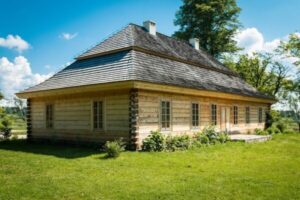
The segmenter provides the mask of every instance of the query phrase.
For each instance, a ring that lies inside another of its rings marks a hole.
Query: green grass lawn
[[[138,152],[126,152],[116,159],[105,159],[104,155],[88,149],[46,145],[28,144],[24,141],[14,141],[0,142],[0,199],[44,199],[131,199],[232,199],[300,199],[300,134],[290,134],[286,135],[276,135],[272,140],[265,143],[250,144],[238,143],[230,143],[181,152],[144,153]]]

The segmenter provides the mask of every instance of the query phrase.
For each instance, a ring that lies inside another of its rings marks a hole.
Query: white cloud
[[[237,45],[240,47],[244,48],[243,54],[244,53],[251,54],[255,52],[270,52],[276,49],[280,43],[280,39],[278,38],[268,42],[265,41],[262,33],[260,32],[255,28],[246,28],[248,29],[241,30],[236,34],[235,39],[237,41]]]
[[[60,36],[60,38],[67,40],[70,40],[75,38],[78,34],[79,33],[70,34],[72,33],[62,33]]]
[[[13,35],[9,35],[5,38],[1,38],[0,36],[0,46],[5,47],[11,49],[15,49],[20,52],[29,48],[30,47],[29,43],[24,40],[19,36],[18,35],[14,36]]]
[[[11,98],[15,93],[20,91],[24,89],[37,84],[41,82],[50,77],[53,73],[46,74],[44,75],[37,73],[32,73],[31,69],[30,64],[26,58],[22,56],[17,56],[19,57],[15,57],[14,61],[9,61],[8,58],[4,57],[0,58],[0,89],[6,98]]]
[[[270,53],[276,49],[280,44],[280,41],[286,41],[289,39],[289,35],[284,36],[281,38],[277,38],[271,41],[265,41],[265,40],[262,33],[260,32],[255,28],[246,28],[246,29],[238,31],[235,37],[238,46],[244,48],[244,50],[240,53],[245,53],[251,55],[255,52]],[[276,56],[272,58],[275,60],[280,61],[288,65],[292,65],[294,62],[299,61],[299,58],[293,57],[283,57],[279,55]],[[300,32],[294,33],[300,37]]]

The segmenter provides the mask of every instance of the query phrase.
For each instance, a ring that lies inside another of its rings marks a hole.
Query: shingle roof
[[[81,59],[95,55],[119,49],[133,46],[138,47],[155,52],[170,56],[176,58],[184,60],[189,61],[205,66],[211,67],[227,72],[232,73],[232,71],[213,58],[211,56],[201,49],[199,50],[194,49],[188,42],[170,37],[160,33],[158,33],[154,36],[148,33],[145,28],[134,24],[130,24],[124,28],[120,31],[113,35],[94,47],[77,57],[77,59]]]
[[[119,32],[83,54],[73,63],[47,80],[40,84],[27,89],[23,92],[31,92],[96,84],[124,81],[133,80],[172,85],[190,88],[218,91],[256,97],[263,98],[271,98],[259,92],[253,87],[237,76],[229,69],[202,51],[198,51],[191,47],[188,43],[180,41],[158,33],[156,37],[151,35],[141,27],[136,25],[130,24]],[[217,70],[208,69],[184,62],[132,49],[124,50],[117,52],[111,52],[124,47],[137,46],[153,51],[190,61],[203,65],[207,65]],[[98,54],[109,52],[111,53],[103,55]],[[219,70],[226,71],[230,73],[223,73]],[[96,54],[99,56],[92,57]]]

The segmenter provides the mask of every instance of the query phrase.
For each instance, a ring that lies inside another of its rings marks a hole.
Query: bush
[[[6,137],[6,139],[9,138],[11,136],[11,132],[12,128],[11,130],[12,121],[9,117],[5,116],[5,118],[4,116],[2,120],[1,118],[0,125],[0,132],[2,132],[5,139]]]
[[[152,151],[156,152],[159,151],[163,151],[165,148],[165,137],[160,132],[156,131],[154,132],[152,131],[150,135],[146,138],[143,140],[142,149],[144,151]]]
[[[195,136],[196,140],[200,142],[202,144],[209,144],[209,139],[206,135],[201,132],[199,134],[198,132]]]
[[[190,136],[186,135],[183,135],[179,136],[168,136],[166,139],[166,150],[171,151],[181,150],[185,150],[189,149],[192,145],[192,138]]]
[[[223,132],[221,133],[219,133],[218,138],[219,142],[222,143],[226,143],[229,139],[229,137],[227,133]]]
[[[200,141],[195,138],[192,140],[191,148],[199,148],[203,146],[203,145]]]
[[[279,121],[275,123],[276,128],[279,129],[280,132],[282,133],[286,132],[284,131],[287,130],[288,126],[287,128],[287,124],[286,120],[283,119],[279,120]]]
[[[202,132],[202,134],[206,135],[208,138],[210,142],[216,140],[218,140],[218,132],[216,131],[214,126],[208,126],[204,128]]]
[[[121,153],[121,152],[125,150],[125,147],[123,142],[121,138],[120,140],[110,141],[108,141],[105,143],[105,147],[106,157],[114,158],[118,157]]]
[[[272,126],[268,128],[267,127],[266,131],[269,135],[276,134],[277,134],[281,133],[279,129],[277,127],[273,126]]]
[[[188,135],[181,135],[175,136],[169,135],[168,137],[164,137],[162,133],[155,131],[157,132],[151,132],[151,133],[148,137],[143,140],[142,149],[144,151],[150,151],[154,152],[167,150],[168,151],[185,150],[189,149],[193,147],[198,148],[204,145],[220,143],[226,143],[229,139],[229,137],[227,133],[223,132],[220,133],[216,131],[214,126],[209,126],[205,128],[204,127],[203,131],[196,134],[192,137]]]
[[[268,135],[269,133],[268,132],[261,129],[256,128],[254,132],[255,132],[256,135]]]
[[[210,144],[215,144],[221,142],[219,143],[224,143],[228,141],[229,139],[229,137],[227,133],[223,132],[218,132],[216,131],[214,126],[207,126],[209,127],[205,127],[202,132],[197,134],[196,136],[197,140],[201,142],[203,144],[207,144],[212,143]]]

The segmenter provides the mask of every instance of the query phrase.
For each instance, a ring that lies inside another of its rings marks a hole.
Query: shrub
[[[181,150],[185,150],[189,149],[192,145],[192,138],[190,136],[186,135],[183,135],[179,136],[168,136],[166,139],[166,150],[171,151]]]
[[[223,132],[222,132],[218,134],[218,139],[220,143],[226,143],[229,139],[229,137],[227,133]]]
[[[143,140],[142,149],[144,151],[152,151],[156,152],[159,151],[163,151],[165,148],[165,137],[160,132],[156,131],[152,131],[150,135],[146,138]]]
[[[208,138],[210,142],[216,140],[218,140],[218,132],[216,131],[214,126],[208,126],[204,128],[202,132],[202,134],[206,135]]]
[[[269,133],[268,132],[261,129],[256,128],[254,132],[255,132],[256,135],[268,135]]]
[[[12,120],[6,116],[5,117],[4,116],[2,120],[1,118],[0,125],[0,131],[3,132],[4,139],[5,137],[6,139],[10,137],[11,135],[11,130]]]
[[[276,128],[278,128],[282,134],[283,133],[284,133],[287,128],[287,124],[286,120],[282,119],[280,120],[279,121],[275,123]]]
[[[201,132],[199,134],[198,132],[195,136],[196,140],[200,142],[202,144],[209,144],[209,139],[206,135]]]
[[[273,126],[272,126],[268,128],[267,127],[266,132],[271,135],[272,134],[277,134],[281,133],[279,129],[277,127]]]
[[[198,140],[195,138],[192,140],[191,148],[198,148],[202,147],[203,144]]]
[[[125,147],[123,142],[121,138],[120,140],[111,141],[107,141],[105,144],[105,147],[106,157],[115,158],[119,156],[121,152],[125,150]]]

